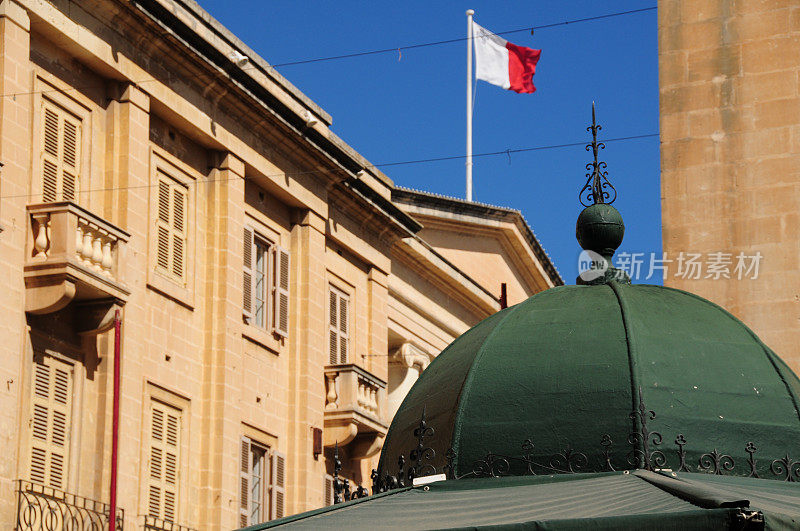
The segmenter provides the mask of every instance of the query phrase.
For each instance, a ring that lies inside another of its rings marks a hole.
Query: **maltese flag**
[[[542,51],[516,45],[505,40],[482,27],[473,21],[473,35],[477,78],[518,93],[532,93],[536,91],[532,78]]]

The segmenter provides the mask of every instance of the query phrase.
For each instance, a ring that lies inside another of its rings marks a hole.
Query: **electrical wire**
[[[359,57],[413,49],[467,41],[469,37],[457,38],[382,49],[358,52],[346,54],[309,59],[274,64],[270,66],[275,68],[320,62]],[[532,26],[511,30],[494,33],[497,35],[504,35],[550,28],[572,24],[587,22],[656,10],[657,6],[650,7],[612,13],[602,15],[569,20],[537,26]]]
[[[473,158],[494,156],[573,147],[587,145],[585,141],[511,149],[473,154]],[[445,161],[465,159],[466,155],[448,156],[406,160],[367,165],[364,169],[376,169],[406,165],[422,164]],[[344,169],[333,169],[329,170],[312,170],[268,175],[264,177],[271,178],[282,178],[313,174],[328,174],[345,173]],[[140,185],[89,189],[77,191],[82,194],[115,191],[141,189],[145,189],[157,186],[157,184],[146,184]],[[660,133],[653,133],[605,139],[601,140],[605,143],[635,140],[658,137]],[[189,184],[206,184],[241,179],[237,176],[233,178],[221,179],[210,178],[191,180]],[[29,197],[31,194],[19,194],[15,195],[0,196],[0,199],[8,199]]]
[[[404,46],[380,49],[323,57],[292,61],[268,65],[268,69],[276,69],[281,67],[307,64],[395,52],[467,41],[469,37],[458,38],[414,44]],[[611,18],[656,10],[657,6],[610,13],[602,15],[574,19],[547,24],[497,32],[496,35],[504,35],[550,28]],[[65,92],[59,89],[51,89],[36,91],[0,94],[0,97],[13,97],[38,94],[45,94],[51,92]],[[83,11],[102,24],[113,26],[112,22],[101,18],[89,11]],[[99,87],[98,84],[87,85],[72,87],[65,90],[74,91]],[[158,81],[156,78],[147,78],[137,81],[130,81],[136,85]],[[248,67],[241,68],[242,71],[263,70],[260,66],[253,65]],[[117,34],[136,48],[141,47],[121,33]],[[200,74],[196,76],[183,76],[182,79],[200,78]]]

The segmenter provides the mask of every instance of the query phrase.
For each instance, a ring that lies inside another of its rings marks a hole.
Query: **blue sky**
[[[543,50],[534,81],[538,91],[532,95],[518,94],[478,81],[474,116],[474,154],[588,141],[592,100],[596,101],[602,139],[658,133],[657,34],[655,9],[646,12],[560,26],[503,36],[516,44]],[[501,1],[393,2],[376,1],[200,0],[201,5],[271,64],[277,64],[377,49],[393,48],[466,36],[466,8],[475,9],[475,21],[491,31],[500,32],[655,6],[653,2],[580,0],[567,2]],[[466,45],[465,41],[383,54],[279,67],[285,77],[333,116],[333,130],[374,164],[463,155],[465,151]],[[589,155],[582,146],[475,158],[473,200],[521,210],[567,283],[575,283],[579,250],[574,235],[575,220],[581,208],[577,196],[584,183]],[[659,137],[641,139],[608,143],[601,156],[608,164],[609,178],[620,194],[615,206],[622,212],[627,228],[621,252],[661,252]],[[464,198],[464,163],[463,159],[380,168],[398,185]]]

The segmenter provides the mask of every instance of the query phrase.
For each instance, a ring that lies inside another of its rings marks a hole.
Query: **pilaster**
[[[25,444],[18,435],[25,422],[20,407],[24,403],[21,393],[28,389],[22,386],[24,363],[30,359],[30,348],[26,340],[25,293],[22,268],[24,260],[25,238],[30,226],[25,209],[29,187],[31,160],[31,82],[29,56],[30,50],[30,22],[27,12],[14,0],[1,0],[0,5],[0,112],[0,160],[3,164],[0,176],[0,276],[3,280],[3,295],[0,299],[0,335],[3,339],[0,349],[0,445],[4,450],[0,459],[0,528],[9,529],[13,527],[15,508],[14,482],[26,467],[21,461]]]
[[[206,193],[197,195],[199,202],[201,195],[205,196],[207,215],[207,242],[205,256],[197,256],[206,263],[204,294],[206,305],[204,318],[206,337],[201,424],[201,457],[200,466],[200,517],[197,523],[202,529],[233,529],[238,527],[238,467],[231,465],[239,462],[241,386],[244,350],[240,334],[242,306],[242,239],[244,220],[244,163],[232,154],[225,154],[204,185]],[[235,500],[231,504],[221,500]]]
[[[292,269],[294,281],[291,288],[291,302],[297,310],[290,336],[291,340],[289,371],[290,390],[288,431],[289,435],[287,472],[293,489],[288,493],[287,514],[292,514],[320,506],[322,501],[323,478],[325,471],[324,458],[314,460],[313,453],[312,427],[324,427],[323,408],[325,403],[324,368],[326,361],[327,330],[326,319],[327,290],[325,270],[325,219],[314,212],[306,211],[298,216],[291,233]]]

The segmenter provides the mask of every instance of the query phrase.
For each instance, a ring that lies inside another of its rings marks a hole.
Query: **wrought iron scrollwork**
[[[413,480],[414,477],[436,474],[436,467],[429,463],[423,461],[431,461],[435,458],[436,454],[435,450],[429,446],[425,446],[425,439],[434,437],[435,432],[434,428],[429,426],[426,421],[426,409],[424,406],[422,414],[418,427],[414,429],[413,435],[417,440],[417,446],[410,453],[410,458],[413,463],[408,472],[409,480]]]
[[[110,505],[61,491],[53,488],[23,480],[17,480],[17,496],[16,529],[23,530],[59,531],[63,529],[97,530],[97,531],[109,529],[109,521]],[[124,511],[118,507],[115,517],[114,529],[118,531],[122,531],[124,519]]]
[[[351,491],[351,485],[349,479],[339,477],[342,468],[342,464],[339,455],[338,441],[334,446],[333,463],[333,503],[336,504],[370,495],[367,489],[359,484],[354,491]],[[373,469],[372,480],[373,478],[373,491],[375,488],[375,480],[378,473]]]
[[[674,442],[678,447],[677,453],[679,460],[677,471],[688,471],[686,464],[686,452],[684,448],[687,442],[683,434],[679,433],[676,437]]]
[[[747,461],[750,466],[750,472],[748,476],[749,477],[759,478],[757,471],[756,462],[754,456],[757,450],[757,449],[753,442],[748,442],[745,447],[745,450],[748,455],[748,459]]]
[[[800,480],[800,461],[795,461],[787,454],[784,458],[773,460],[770,466],[770,471],[777,476],[781,476],[784,481],[794,482]]]
[[[576,449],[570,443],[554,454],[536,455],[533,438],[528,438],[521,444],[519,453],[508,455],[488,450],[484,456],[474,462],[471,469],[459,475],[456,469],[456,452],[450,447],[438,464],[435,460],[436,454],[430,447],[435,431],[427,422],[424,412],[414,432],[416,447],[410,451],[411,461],[407,470],[404,454],[398,457],[396,475],[372,471],[373,493],[382,492],[410,484],[415,476],[443,473],[448,480],[475,477],[493,478],[508,475],[564,474],[588,472],[611,472],[626,468],[640,468],[652,471],[671,470],[678,472],[703,472],[716,475],[734,475],[758,478],[766,472],[766,463],[760,469],[754,456],[757,448],[754,442],[747,442],[744,447],[747,458],[740,461],[747,464],[738,468],[733,456],[717,449],[701,453],[692,451],[694,465],[688,462],[690,444],[684,433],[678,433],[673,440],[674,450],[663,449],[664,438],[660,432],[652,428],[653,422],[657,417],[655,411],[646,408],[640,388],[636,408],[629,416],[633,423],[633,430],[627,437],[629,449],[624,462],[615,462],[620,454],[610,434],[601,434],[598,447],[587,453],[585,448]],[[800,481],[800,460],[796,461],[788,456],[773,460],[768,468],[772,475],[787,481]]]
[[[505,456],[496,455],[491,452],[487,452],[487,454],[481,459],[474,463],[472,471],[475,476],[480,477],[499,477],[507,474],[510,470],[510,464],[508,460]]]
[[[581,452],[576,452],[569,444],[566,449],[553,456],[550,461],[550,466],[553,471],[565,471],[569,473],[577,473],[586,470],[589,462],[587,456]]]
[[[708,473],[718,475],[722,475],[723,471],[730,471],[734,469],[735,463],[733,459],[730,455],[719,453],[716,448],[710,452],[701,455],[699,459],[699,469]]]
[[[593,101],[592,108],[592,123],[587,129],[592,135],[592,142],[585,146],[586,151],[592,151],[594,160],[586,165],[586,170],[590,172],[586,174],[587,180],[584,186],[579,193],[579,199],[582,205],[587,207],[593,204],[603,203],[610,204],[614,202],[617,196],[616,190],[608,179],[607,163],[598,160],[598,152],[606,147],[603,142],[597,142],[597,132],[603,128],[596,123],[595,114],[595,106]]]
[[[657,468],[664,468],[667,461],[665,454],[659,449],[651,449],[651,445],[657,447],[662,443],[663,438],[660,432],[648,430],[647,421],[656,419],[656,413],[652,410],[648,410],[644,404],[641,388],[638,388],[638,408],[629,415],[634,422],[635,431],[629,434],[628,441],[633,447],[628,457],[629,464],[651,471]]]

